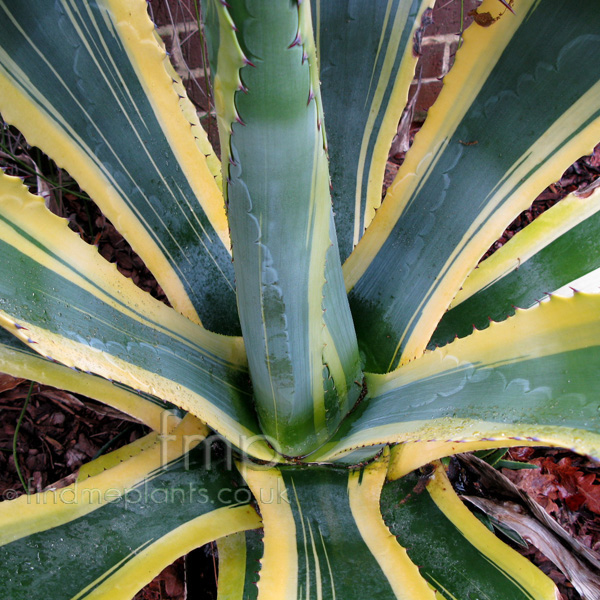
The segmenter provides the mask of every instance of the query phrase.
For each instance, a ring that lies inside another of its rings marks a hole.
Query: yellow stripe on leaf
[[[480,521],[470,512],[455,493],[442,465],[438,463],[434,474],[427,485],[427,489],[432,499],[440,510],[455,526],[459,532],[495,566],[527,592],[532,600],[556,600],[557,592],[555,585],[546,575],[528,560],[500,540]]]
[[[63,119],[49,106],[45,107],[49,114],[41,112],[31,98],[30,94],[36,90],[30,90],[26,93],[8,78],[0,65],[0,85],[3,101],[0,107],[4,120],[18,127],[32,146],[37,146],[54,158],[58,166],[66,168],[79,184],[102,208],[104,212],[141,257],[152,272],[177,310],[192,320],[199,322],[196,311],[188,297],[183,284],[170,264],[164,253],[145,228],[140,226],[141,215],[136,215],[122,200],[123,191],[115,180],[95,162],[91,160],[92,151],[63,121],[61,126],[56,124]],[[44,106],[43,98],[36,99]],[[74,138],[78,142],[76,147],[73,143]]]
[[[298,553],[296,541],[297,532],[293,514],[289,503],[287,489],[282,476],[276,469],[260,470],[247,464],[239,465],[240,471],[250,488],[259,506],[265,531],[264,552],[261,562],[260,578],[258,582],[258,600],[293,600],[297,599],[298,583]]]
[[[529,206],[531,200],[556,179],[556,175],[581,156],[591,151],[597,142],[598,132],[600,128],[600,117],[585,126],[587,120],[600,109],[600,81],[554,123],[516,163],[514,168],[497,187],[490,198],[486,199],[485,207],[464,235],[463,239],[439,271],[446,274],[434,282],[428,294],[432,297],[420,306],[421,312],[411,334],[404,340],[403,363],[420,354],[426,346],[437,324],[470,271],[474,268],[482,254],[503,232],[505,224]],[[580,132],[569,140],[572,131]],[[543,165],[531,176],[537,165]]]
[[[399,600],[435,600],[435,594],[426,581],[420,574],[418,568],[410,559],[405,549],[400,546],[383,521],[380,509],[380,495],[387,473],[390,455],[387,448],[382,458],[360,471],[354,471],[349,475],[348,486],[349,501],[354,519],[364,541],[379,564]]]
[[[600,82],[587,84],[576,101],[540,131],[531,135],[530,145],[506,167],[506,173],[491,181],[494,186],[484,199],[474,198],[480,208],[469,221],[462,237],[456,240],[453,251],[443,255],[433,272],[427,274],[422,290],[398,323],[394,336],[397,342],[389,360],[379,368],[388,371],[398,364],[405,364],[422,354],[437,324],[468,274],[476,265],[482,254],[502,233],[506,225],[571,163],[595,146],[600,125]],[[465,35],[465,50],[469,47],[470,53],[459,51],[455,65],[445,81],[441,95],[388,192],[386,199],[371,227],[345,266],[347,289],[351,289],[365,273],[396,225],[413,201],[424,202],[419,193],[432,174],[442,153],[449,161],[449,141],[461,123],[513,34],[528,14],[528,3],[523,3],[516,16],[509,14],[498,20],[491,28],[471,27]],[[441,187],[438,192],[443,203],[444,191]],[[448,177],[449,184],[460,185]],[[481,11],[491,7],[491,3],[483,6]],[[457,161],[462,154],[457,150]]]
[[[175,385],[172,380],[136,366],[106,352],[53,333],[24,321],[20,321],[17,336],[24,342],[34,342],[36,350],[47,356],[60,356],[60,361],[68,366],[75,366],[85,371],[93,372],[105,378],[115,380],[150,394],[171,402],[207,422],[222,435],[238,444],[241,450],[259,459],[268,461],[273,459],[274,454],[262,439],[258,439],[255,432],[243,426],[231,416],[205,400],[203,396],[183,386]],[[0,310],[0,325],[8,329],[14,329],[14,319]]]
[[[176,459],[202,441],[208,431],[190,414],[177,427],[170,435],[162,437],[157,433],[150,434],[142,443],[147,447],[141,452],[134,453],[133,457],[112,467],[86,479],[77,480],[74,484],[57,490],[51,490],[31,495],[24,495],[14,500],[0,503],[0,545],[70,522],[99,508],[109,502],[117,499],[124,493],[149,477],[152,472]]]
[[[208,169],[212,175],[219,189],[222,193],[222,175],[221,164],[219,159],[211,145],[206,132],[202,126],[196,108],[190,100],[187,94],[186,88],[179,74],[173,66],[166,51],[164,43],[162,39],[155,30],[154,33],[156,41],[165,52],[163,61],[163,65],[168,74],[171,78],[173,87],[179,98],[179,106],[185,118],[193,128],[192,131],[199,150],[205,156]]]
[[[517,309],[515,316],[500,323],[492,322],[489,327],[432,352],[428,352],[419,359],[385,375],[370,375],[368,379],[370,392],[374,396],[378,396],[398,385],[404,385],[468,365],[487,366],[491,367],[503,364],[511,364],[598,345],[600,338],[600,295],[578,293],[571,298],[553,297],[551,301],[541,303],[529,309]]]
[[[566,448],[574,452],[600,459],[600,443],[598,435],[586,430],[557,426],[533,424],[509,424],[478,419],[442,417],[434,420],[409,420],[405,422],[368,428],[351,435],[341,441],[324,446],[310,457],[314,462],[335,461],[363,447],[410,442],[439,443],[461,443],[460,449],[476,442],[491,441],[494,447],[539,445]]]

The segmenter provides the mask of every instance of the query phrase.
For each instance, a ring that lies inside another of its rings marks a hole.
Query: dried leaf
[[[67,467],[72,469],[80,466],[89,459],[86,454],[74,448],[72,448],[66,451],[65,455]]]
[[[0,393],[10,390],[14,389],[26,380],[25,379],[15,378],[9,375],[4,374],[0,374]]]
[[[563,546],[555,535],[534,518],[524,513],[524,509],[520,506],[511,502],[496,502],[489,499],[476,497],[463,497],[505,526],[514,530],[523,538],[535,546],[564,573],[584,600],[598,600],[600,596],[600,575],[594,572],[571,551]]]
[[[560,524],[545,511],[531,494],[518,487],[506,476],[475,456],[468,454],[462,454],[457,456],[462,463],[466,465],[479,476],[480,482],[485,489],[510,500],[519,503],[528,508],[532,515],[574,552],[592,565],[600,573],[600,555],[590,548],[583,545],[581,541],[571,533],[567,532],[564,527]],[[515,476],[523,475],[525,478],[539,472],[538,470],[512,471],[506,470],[507,475]]]

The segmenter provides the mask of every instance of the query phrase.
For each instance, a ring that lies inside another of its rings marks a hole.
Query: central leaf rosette
[[[359,397],[362,386],[360,358],[342,276],[332,212],[326,142],[309,3],[237,2],[226,7],[215,1],[208,12],[209,44],[222,146],[222,160],[235,267],[239,311],[261,427],[279,452],[288,455],[306,455],[327,441]]]

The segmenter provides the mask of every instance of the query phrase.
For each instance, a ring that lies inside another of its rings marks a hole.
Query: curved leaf
[[[579,453],[600,457],[600,402],[596,374],[600,368],[600,295],[577,294],[571,298],[556,297],[529,310],[519,311],[510,319],[429,353],[387,375],[367,375],[367,381],[371,397],[360,404],[330,441],[309,458],[314,461],[333,460],[365,445],[411,441],[473,441],[522,439],[547,443],[569,448]]]
[[[154,39],[154,28],[147,15],[147,4],[140,0],[113,0],[84,2],[64,0],[49,4],[40,0],[27,0],[19,3],[0,1],[0,109],[5,119],[21,129],[32,145],[37,145],[71,173],[135,249],[158,280],[176,309],[197,322],[199,317],[207,328],[226,333],[237,333],[237,313],[223,197],[192,134],[192,126],[180,111],[172,79],[163,66],[165,52]]]
[[[12,376],[27,379],[83,395],[111,406],[135,418],[155,430],[160,430],[163,412],[170,409],[173,405],[144,393],[119,385],[96,376],[74,370],[41,356],[5,330],[0,329],[0,372],[6,373]]]
[[[160,442],[109,471],[62,489],[20,498],[0,504],[0,521],[11,524],[12,536],[7,535],[3,526],[3,545],[0,549],[3,567],[0,579],[6,594],[14,600],[44,596],[61,599],[112,597],[117,600],[127,600],[171,562],[185,553],[218,537],[260,526],[260,518],[249,504],[250,494],[246,488],[234,486],[235,474],[221,470],[221,465],[206,465],[203,447],[189,453],[189,446],[164,454]],[[15,516],[20,524],[15,527]]]
[[[343,267],[361,348],[367,355],[367,370],[386,372],[421,355],[439,321],[467,275],[512,219],[569,166],[596,144],[600,119],[600,83],[597,70],[586,59],[599,42],[600,14],[590,3],[573,12],[571,3],[561,0],[520,2],[514,15],[501,8],[496,0],[488,0],[479,12],[504,13],[489,28],[474,24],[466,32],[454,66],[445,80],[443,89],[369,229]]]
[[[501,321],[514,313],[514,307],[528,308],[545,296],[600,267],[600,190],[596,190],[593,195],[585,199],[572,195],[547,211],[527,227],[518,233],[493,255],[478,265],[468,278],[434,333],[430,344],[442,345],[458,337],[468,335],[474,327],[480,329],[486,328],[490,320]]]
[[[514,550],[494,536],[462,503],[454,491],[442,468],[439,464],[427,485],[427,491],[423,491],[423,481],[419,482],[419,476],[415,474],[384,486],[382,497],[382,509],[386,523],[401,545],[406,546],[411,559],[420,566],[420,572],[438,591],[442,597],[450,600],[468,598],[487,598],[495,600],[555,600],[557,591],[553,583],[545,574]]]

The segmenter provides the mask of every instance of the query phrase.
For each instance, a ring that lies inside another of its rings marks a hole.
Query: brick
[[[456,53],[458,49],[458,41],[457,41],[450,44],[449,43],[448,50],[448,70],[451,70],[450,69],[454,63],[456,57]]]
[[[177,33],[173,34],[174,27],[170,25],[162,26],[157,30],[163,41],[170,56],[171,62],[181,77],[185,79],[204,77],[204,70],[202,58],[202,40],[198,33],[196,25],[192,23],[177,24],[175,29]]]
[[[416,72],[421,74],[422,79],[440,78],[445,75],[448,67],[449,49],[448,44],[444,42],[438,42],[428,43],[427,38],[421,46],[422,53],[420,58],[419,65]]]
[[[185,60],[190,69],[195,69],[203,66],[202,56],[203,46],[203,42],[195,24],[186,31],[180,34],[180,39],[182,48],[182,52]]]
[[[188,95],[194,104],[198,107],[201,112],[210,112],[210,107],[206,92],[206,85],[204,77],[200,76],[186,81],[186,88]]]
[[[423,121],[425,114],[433,104],[437,98],[442,87],[442,82],[437,80],[429,80],[425,81],[422,81],[421,86],[417,100],[415,110],[415,121]],[[409,98],[412,98],[417,88],[417,83],[412,83],[409,94]]]
[[[196,12],[195,5],[200,3],[200,0],[149,0],[150,11],[155,23],[159,26],[175,23],[179,23],[189,21],[195,21],[196,17]]]
[[[432,35],[455,34],[460,31],[461,0],[437,0],[433,10],[434,23],[426,28],[425,33],[426,36]],[[467,28],[474,18],[467,16],[469,12],[479,6],[481,0],[462,0],[463,8],[463,28]]]

